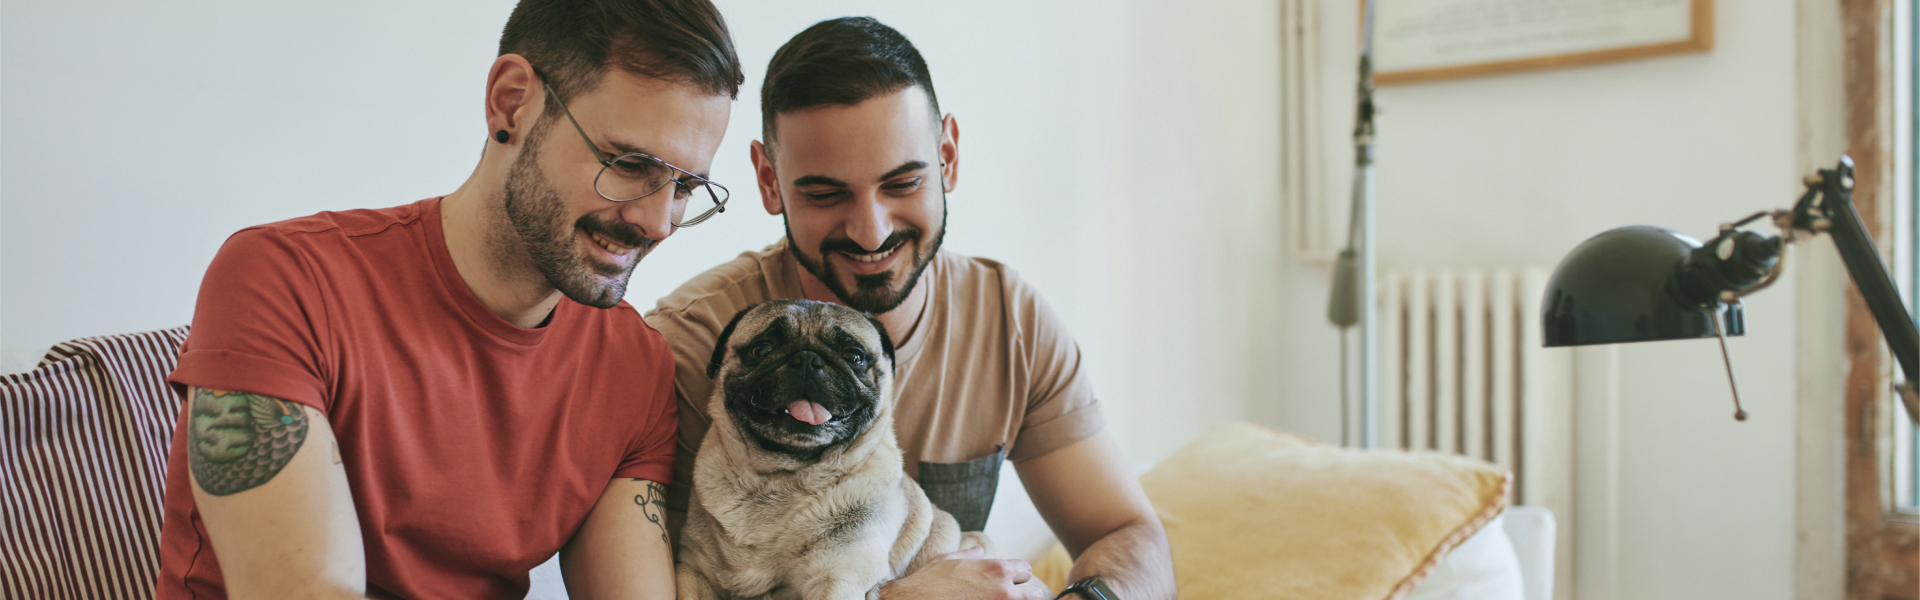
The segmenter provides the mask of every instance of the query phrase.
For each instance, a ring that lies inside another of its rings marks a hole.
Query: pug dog
[[[879,586],[918,570],[938,555],[987,544],[983,534],[960,532],[956,520],[930,502],[916,482],[905,476],[892,423],[894,348],[882,325],[870,316],[839,304],[784,299],[756,305],[738,313],[720,334],[707,373],[717,385],[706,406],[712,422],[696,459],[689,507],[675,563],[679,598],[693,600],[736,598],[829,599],[877,598]]]

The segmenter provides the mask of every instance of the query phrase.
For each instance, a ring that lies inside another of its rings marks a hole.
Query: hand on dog
[[[939,556],[915,573],[881,587],[880,596],[883,600],[944,599],[948,598],[1010,600],[1016,599],[1047,600],[1053,596],[1044,583],[1034,578],[1030,564],[1023,560],[1003,559],[982,560],[984,553],[981,548],[975,547]]]

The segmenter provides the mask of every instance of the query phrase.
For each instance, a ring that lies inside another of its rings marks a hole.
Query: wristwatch
[[[1089,600],[1118,600],[1117,596],[1112,592],[1098,576],[1092,576],[1074,583],[1066,587],[1056,596],[1056,600],[1068,598],[1070,594],[1079,593],[1080,597]]]

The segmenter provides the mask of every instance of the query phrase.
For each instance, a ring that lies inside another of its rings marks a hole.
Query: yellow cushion
[[[1511,475],[1502,467],[1461,456],[1393,450],[1358,451],[1315,443],[1253,424],[1231,423],[1214,427],[1143,475],[1140,481],[1165,526],[1174,559],[1179,596],[1184,600],[1243,598],[1385,599],[1403,597],[1446,553],[1504,510]],[[1035,572],[1056,591],[1066,584],[1071,564],[1064,549],[1057,545],[1035,565]]]

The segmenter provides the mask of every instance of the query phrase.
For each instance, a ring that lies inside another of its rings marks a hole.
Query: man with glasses
[[[895,430],[907,470],[934,503],[953,515],[965,531],[984,528],[1004,461],[1011,461],[1043,517],[1077,560],[1066,596],[1103,600],[1172,598],[1175,592],[1166,535],[1102,418],[1076,344],[1036,291],[1003,264],[940,250],[946,228],[946,195],[959,181],[958,126],[953,116],[941,117],[927,65],[904,35],[870,18],[847,18],[818,23],[797,35],[773,55],[762,91],[763,140],[751,146],[764,209],[785,220],[786,237],[763,251],[746,253],[697,277],[661,301],[646,319],[667,337],[675,355],[681,450],[667,504],[677,521],[686,505],[694,455],[709,425],[704,409],[714,386],[707,373],[717,335],[738,310],[766,300],[800,298],[841,303],[874,314],[896,344]],[[977,553],[954,555],[879,589],[881,598],[1045,598],[1047,593],[1021,560],[985,560]]]
[[[529,590],[528,571],[559,551],[567,585],[576,597],[670,598],[675,590],[661,498],[672,473],[676,422],[668,346],[622,298],[633,269],[661,241],[724,210],[728,192],[705,177],[743,78],[725,24],[708,0],[524,0],[509,17],[485,89],[486,147],[474,173],[453,193],[393,208],[324,213],[245,229],[227,239],[203,279],[190,336],[170,381],[187,396],[168,462],[158,598],[520,598]]]

